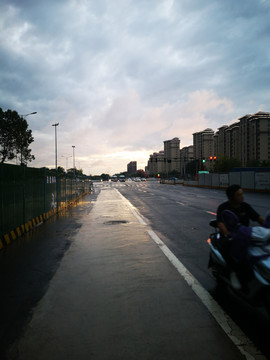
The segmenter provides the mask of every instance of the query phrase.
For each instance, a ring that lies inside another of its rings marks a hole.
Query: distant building
[[[270,161],[270,113],[266,112],[258,112],[252,115],[246,115],[240,118],[239,130],[240,136],[240,154],[241,158],[242,166],[247,166],[249,161],[253,160],[262,161]]]
[[[214,136],[214,156],[218,158],[225,156],[229,158],[235,158],[240,160],[243,167],[246,167],[250,161],[254,160],[259,162],[266,161],[270,161],[270,113],[264,112],[260,112],[253,114],[248,114],[240,118],[239,121],[228,126],[226,125],[220,127]]]
[[[179,138],[173,138],[172,140],[168,140],[164,141],[164,159],[165,169],[164,169],[167,174],[173,171],[179,172],[180,174],[180,142]]]
[[[192,145],[191,146],[187,146],[180,149],[180,172],[181,176],[184,176],[186,172],[186,164],[191,161],[194,160],[194,153],[193,149],[194,149]]]
[[[229,158],[239,159],[243,167],[249,166],[253,161],[259,163],[265,162],[270,164],[270,113],[266,112],[258,112],[254,114],[248,114],[242,117],[236,122],[230,125],[224,125],[218,128],[216,132],[209,128],[199,132],[193,133],[193,146],[184,147],[180,151],[180,141],[178,137],[171,140],[164,141],[164,150],[150,155],[147,168],[150,176],[160,173],[168,173],[176,171],[184,175],[186,163],[192,160],[198,160],[197,170],[213,170],[214,162],[225,156]]]
[[[226,155],[226,143],[227,137],[226,137],[228,126],[226,125],[222,125],[224,126],[219,127],[217,131],[214,136],[214,148],[213,154],[210,155],[212,156]]]
[[[135,161],[131,161],[127,166],[127,173],[130,174],[135,174],[137,171],[137,162]]]
[[[145,166],[145,173],[148,177],[149,175],[149,165],[147,166]]]
[[[240,129],[239,122],[236,122],[227,127],[226,131],[226,142],[225,155],[230,158],[241,159],[240,133]]]
[[[200,132],[193,133],[193,142],[194,158],[199,161],[199,170],[200,170],[204,169],[209,170],[212,168],[212,164],[209,160],[211,156],[215,156],[214,153],[214,132],[212,129],[208,128]],[[205,162],[202,161],[205,160]]]
[[[149,175],[151,176],[155,176],[158,174],[163,173],[165,172],[164,159],[164,151],[161,151],[151,154],[148,162],[148,167]]]

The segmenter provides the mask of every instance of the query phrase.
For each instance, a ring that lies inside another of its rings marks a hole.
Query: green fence
[[[90,190],[90,182],[86,177],[82,178],[67,175],[63,175],[56,177],[56,172],[45,168],[32,168],[21,166],[6,164],[0,164],[0,199],[1,203],[0,228],[0,237],[1,237],[17,227],[27,223],[30,220],[42,214],[46,214],[52,210],[64,208],[75,201]]]

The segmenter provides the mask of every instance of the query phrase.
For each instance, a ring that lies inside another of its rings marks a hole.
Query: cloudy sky
[[[179,136],[182,147],[192,144],[192,133],[208,127],[215,129],[224,124],[229,124],[245,114],[270,110],[270,0],[77,0],[1,0],[0,9],[0,106],[3,110],[12,109],[23,115],[36,110],[38,114],[26,117],[36,141],[32,144],[32,153],[37,157],[32,166],[54,166],[54,129],[51,125],[59,121],[58,140],[59,164],[65,167],[67,157],[72,155],[72,145],[76,146],[76,167],[82,168],[86,174],[113,173],[126,170],[126,163],[136,159],[140,168],[146,165],[149,154],[162,149],[164,140]],[[68,158],[68,166],[72,167],[72,158]]]

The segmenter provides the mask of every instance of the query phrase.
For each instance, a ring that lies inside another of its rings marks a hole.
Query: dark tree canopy
[[[35,140],[32,136],[32,131],[28,128],[28,124],[26,120],[22,117],[15,111],[9,110],[4,112],[0,107],[0,162],[3,163],[9,160],[11,160],[17,157],[19,158],[21,164],[26,164],[36,158],[31,154],[31,149],[29,149],[29,145]]]
[[[195,175],[199,166],[198,165],[198,160],[191,160],[193,161],[189,161],[186,165],[186,169],[185,170],[186,174]]]
[[[227,173],[231,171],[234,167],[241,167],[241,161],[238,159],[234,158],[230,158],[226,156],[221,156],[214,165],[214,172],[220,173],[224,172]]]

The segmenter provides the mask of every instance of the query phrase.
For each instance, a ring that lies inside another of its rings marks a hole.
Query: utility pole
[[[74,176],[75,174],[75,146],[74,145],[72,146],[73,150],[73,164]]]
[[[51,125],[55,127],[55,161],[56,177],[56,199],[57,213],[58,215],[58,174],[57,157],[57,127],[59,124],[60,123],[56,123]]]

